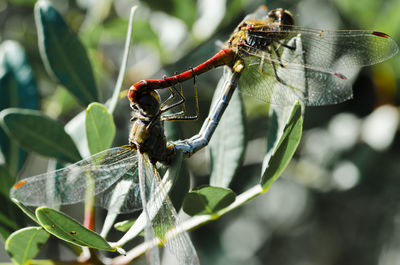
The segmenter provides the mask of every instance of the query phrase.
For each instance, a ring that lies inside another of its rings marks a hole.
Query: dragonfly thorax
[[[274,42],[278,42],[283,39],[288,35],[288,31],[293,27],[294,23],[292,15],[289,11],[281,9],[274,9],[268,13],[265,19],[248,19],[239,24],[235,31],[228,42],[228,47],[233,49],[237,52],[244,49],[248,52],[256,49],[270,52],[270,47]]]
[[[167,145],[166,138],[164,134],[164,130],[163,121],[161,120],[160,99],[158,92],[152,90],[141,95],[131,102],[131,106],[134,111],[132,119],[133,123],[129,136],[129,143],[135,146],[137,150],[148,155],[152,163],[158,162],[156,161],[167,163],[171,162],[174,151],[172,146],[170,149]]]

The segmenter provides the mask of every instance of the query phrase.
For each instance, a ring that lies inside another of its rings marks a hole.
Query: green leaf
[[[267,166],[261,178],[260,184],[262,185],[264,191],[266,191],[272,184],[282,173],[288,164],[292,157],[300,141],[302,132],[302,124],[303,120],[302,117],[301,106],[299,102],[295,102],[297,103],[294,105],[290,116],[277,145],[274,152],[270,158]]]
[[[23,212],[35,222],[39,224],[40,224],[38,220],[35,215],[35,212],[30,208],[26,206],[20,202],[16,199],[13,198],[11,199]]]
[[[129,230],[132,225],[136,222],[136,218],[135,220],[126,220],[121,222],[115,223],[114,228],[122,232],[125,232]]]
[[[8,238],[5,245],[6,250],[10,256],[13,262],[17,264],[27,264],[39,251],[49,238],[49,234],[43,228],[39,227],[26,227],[11,234]]]
[[[63,161],[72,163],[82,159],[74,143],[71,138],[60,124],[37,111],[10,108],[0,112],[0,124],[6,132],[9,135],[23,147],[29,150],[32,150],[42,155],[56,158]]]
[[[10,170],[17,174],[18,169],[19,159],[19,153],[17,144],[11,140],[0,126],[0,149],[3,162],[7,164]],[[0,98],[0,110],[7,108],[12,105],[12,97],[16,102],[15,97],[8,95],[12,92],[17,91],[17,86],[15,81],[12,77],[12,73],[8,71],[4,71],[0,77],[0,92],[2,96]],[[0,55],[0,61],[1,59],[1,53]]]
[[[204,187],[196,188],[189,192],[185,197],[183,204],[183,208],[184,212],[191,216],[198,215],[213,214],[222,209],[226,207],[235,201],[236,196],[232,190],[224,188],[218,187],[206,186]]]
[[[11,107],[27,108],[32,109],[37,109],[39,104],[38,101],[38,93],[34,74],[31,66],[28,61],[23,47],[17,42],[8,40],[3,42],[0,47],[0,110]],[[4,131],[0,127],[0,147],[6,162],[8,165],[10,172],[16,174],[17,171],[22,168],[26,155],[26,153],[13,141],[6,135]]]
[[[115,134],[115,127],[112,115],[108,113],[107,108],[103,105],[99,103],[93,103],[88,106],[86,113],[86,122],[85,120],[86,132],[90,154],[94,154],[104,150],[110,147],[114,138]]]
[[[11,74],[11,78],[15,83],[16,87],[0,86],[2,95],[0,101],[0,109],[12,107],[16,107],[34,109],[38,109],[39,103],[38,91],[33,70],[26,56],[25,50],[18,42],[9,40],[3,42],[0,48],[0,53],[4,54],[0,62],[3,66],[6,72]]]
[[[211,173],[210,182],[211,186],[228,187],[241,164],[243,159],[246,144],[245,133],[245,118],[242,99],[237,89],[233,94],[229,104],[223,116],[220,121],[216,130],[211,140],[209,145]],[[215,93],[215,95],[219,95],[219,93]]]
[[[91,65],[85,48],[74,32],[70,29],[56,9],[47,1],[41,0],[35,6],[35,20],[38,33],[38,38],[41,55],[47,71],[59,80],[76,98],[81,104],[85,106],[94,101],[99,101],[99,97]]]
[[[116,249],[110,246],[105,239],[104,239],[94,231],[88,229],[75,220],[63,213],[47,207],[40,207],[36,209],[36,216],[40,223],[48,232],[61,239],[68,242],[76,245],[99,249],[109,251],[115,251]]]

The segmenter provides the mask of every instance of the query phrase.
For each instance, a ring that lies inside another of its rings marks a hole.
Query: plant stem
[[[206,215],[194,216],[180,224],[174,229],[167,232],[166,236],[166,240],[168,240],[168,234],[176,235],[182,232],[190,231],[211,221],[215,220],[219,218],[225,214],[235,209],[256,197],[266,191],[262,189],[261,185],[257,184],[251,188],[241,194],[237,196],[235,201],[227,207],[223,209],[212,215]],[[111,264],[127,264],[131,262],[135,259],[144,254],[148,249],[150,247],[161,244],[160,240],[155,240],[154,244],[151,245],[145,242],[139,245],[126,253],[126,256],[120,256],[113,259],[112,260]]]

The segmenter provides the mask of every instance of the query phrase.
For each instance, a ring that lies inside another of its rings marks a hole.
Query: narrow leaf
[[[301,138],[302,128],[302,124],[303,120],[302,117],[301,106],[298,101],[293,107],[291,114],[285,127],[282,135],[272,155],[269,160],[268,164],[261,178],[260,184],[261,184],[264,190],[267,190],[271,185],[282,173],[288,164],[294,153],[299,143]]]
[[[135,220],[127,220],[116,223],[115,222],[114,228],[122,232],[125,232],[129,230],[132,225],[136,222],[136,218]]]
[[[81,157],[75,145],[70,136],[66,133],[61,125],[55,121],[43,115],[38,111],[9,108],[0,112],[0,124],[9,136],[10,136],[15,140],[23,147],[29,150],[32,150],[42,155],[55,158],[67,162],[75,162],[81,159]]]
[[[226,207],[235,201],[236,196],[232,190],[224,188],[218,187],[208,186],[197,188],[189,192],[185,197],[183,204],[183,208],[184,212],[191,216],[198,215],[213,214],[222,209]]]
[[[19,153],[19,149],[15,141],[12,141],[8,135],[4,131],[0,126],[0,155],[2,158],[2,163],[6,163],[9,168],[9,170],[16,174],[18,170],[20,162]],[[13,97],[15,102],[15,97],[10,96],[11,91],[17,91],[17,86],[15,81],[12,77],[12,73],[4,71],[0,78],[0,92],[2,96],[0,98],[0,110],[10,107]],[[5,57],[0,55],[0,59]],[[25,156],[23,153],[22,157],[24,158]]]
[[[86,133],[88,142],[88,146],[91,154],[94,154],[104,150],[110,147],[114,138],[115,134],[115,127],[112,115],[108,113],[107,108],[103,105],[99,103],[93,103],[88,106],[86,113],[86,119],[85,123],[86,129]]]
[[[76,245],[105,250],[108,251],[115,251],[116,249],[110,246],[105,239],[104,239],[94,231],[88,229],[75,220],[63,213],[47,207],[40,207],[36,209],[36,216],[40,223],[48,232],[61,239],[68,242]]]
[[[5,248],[14,263],[19,264],[26,264],[33,258],[34,258],[44,244],[45,244],[49,237],[49,233],[46,232],[43,228],[39,227],[26,227],[11,234],[6,241]]]
[[[11,78],[15,81],[16,87],[11,91],[12,87],[6,87],[2,86],[0,91],[2,94],[0,108],[1,109],[12,107],[16,107],[33,109],[37,109],[39,105],[38,98],[38,92],[32,67],[28,61],[24,48],[17,42],[8,40],[8,41],[3,42],[0,48],[0,53],[4,54],[0,60],[6,72],[11,73]]]
[[[36,217],[35,214],[35,212],[17,200],[13,198],[11,199],[23,212],[35,222],[39,224],[39,222]]]
[[[56,9],[48,1],[42,0],[35,5],[35,20],[38,33],[38,40],[42,59],[48,72],[58,79],[60,83],[64,85],[76,98],[81,104],[85,106],[94,101],[99,101],[99,97],[91,65],[85,48],[74,32],[68,26]]]
[[[229,104],[210,142],[210,146],[209,150],[210,154],[210,161],[211,169],[210,186],[228,187],[232,180],[238,168],[242,162],[246,144],[245,137],[245,118],[242,99],[237,90],[233,94]]]
[[[0,47],[0,110],[7,108],[14,107],[34,109],[38,109],[38,93],[34,74],[31,66],[28,61],[24,48],[17,42],[8,40],[3,42]],[[15,173],[22,168],[24,161],[26,157],[26,153],[13,141],[6,135],[4,131],[0,127],[0,148],[4,158],[9,168],[10,172]]]

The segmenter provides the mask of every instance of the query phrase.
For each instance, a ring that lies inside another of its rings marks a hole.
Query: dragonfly
[[[166,185],[161,179],[156,167],[157,161],[168,165],[173,160],[176,152],[173,144],[167,143],[164,133],[163,120],[180,119],[174,114],[166,114],[166,112],[182,104],[183,98],[173,104],[169,98],[162,103],[158,92],[153,90],[143,94],[135,101],[130,102],[133,113],[131,120],[133,124],[129,136],[129,145],[108,149],[64,168],[21,180],[13,186],[10,192],[11,197],[28,206],[57,205],[64,205],[77,203],[85,200],[88,190],[97,197],[96,203],[104,208],[116,213],[127,213],[142,209],[146,216],[145,241],[156,246],[149,247],[148,257],[151,264],[159,264],[159,258],[157,242],[162,242],[181,264],[198,265],[199,261],[196,251],[187,233],[183,231],[173,232],[179,224],[178,215],[169,198]],[[172,97],[179,95],[175,93]]]
[[[139,96],[146,91],[163,88],[183,82],[220,66],[226,66],[232,69],[240,63],[243,67],[241,78],[238,83],[239,91],[274,105],[285,106],[293,105],[296,100],[300,100],[304,105],[313,106],[336,104],[352,98],[351,80],[360,67],[371,65],[387,60],[398,52],[398,44],[388,35],[381,32],[369,30],[319,30],[299,27],[295,25],[292,14],[288,11],[281,8],[268,11],[265,5],[254,13],[247,16],[236,28],[226,43],[225,47],[208,60],[188,71],[166,78],[155,80],[142,80],[131,86],[128,96],[131,100]]]

